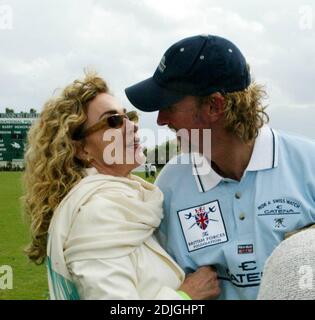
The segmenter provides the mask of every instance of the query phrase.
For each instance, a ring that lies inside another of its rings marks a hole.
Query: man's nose
[[[167,125],[169,124],[169,112],[168,112],[165,110],[160,110],[158,114],[157,120],[157,124],[160,126]]]

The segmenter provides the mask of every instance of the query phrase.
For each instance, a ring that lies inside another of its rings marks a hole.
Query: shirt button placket
[[[234,199],[235,217],[238,228],[239,235],[240,234],[248,233],[247,232],[246,228],[247,229],[245,221],[246,219],[246,215],[244,211],[242,210],[244,209],[242,205],[242,192],[236,190],[234,194]]]
[[[235,198],[239,200],[240,198],[241,200],[241,192],[236,192],[235,194]]]

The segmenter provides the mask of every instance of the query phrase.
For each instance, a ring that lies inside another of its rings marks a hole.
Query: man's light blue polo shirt
[[[277,245],[283,240],[286,233],[310,224],[315,223],[315,141],[275,131],[264,125],[256,139],[251,159],[241,181],[222,178],[208,164],[210,173],[201,175],[193,157],[185,153],[171,160],[160,173],[156,183],[164,193],[164,218],[157,235],[162,245],[175,259],[186,272],[190,272],[204,265],[213,265],[217,268],[222,292],[219,299],[256,299],[265,261]]]

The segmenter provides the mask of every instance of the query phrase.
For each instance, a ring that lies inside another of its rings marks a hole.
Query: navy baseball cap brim
[[[126,88],[125,91],[126,95],[130,102],[138,109],[142,111],[149,112],[156,111],[162,109],[164,109],[181,100],[187,95],[181,94],[162,87],[152,77]]]

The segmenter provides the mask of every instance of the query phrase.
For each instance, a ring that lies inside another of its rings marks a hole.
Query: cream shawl
[[[89,259],[116,258],[129,254],[139,246],[150,239],[154,231],[159,225],[163,215],[162,210],[163,195],[157,187],[132,174],[129,178],[98,174],[95,168],[87,169],[88,175],[77,184],[62,201],[55,211],[48,232],[47,256],[48,278],[51,299],[80,299],[71,280],[71,276],[67,268],[67,263],[74,261]],[[78,214],[83,206],[88,206],[86,212],[93,210],[93,233],[85,231],[90,228],[82,228],[82,224],[76,222]]]

